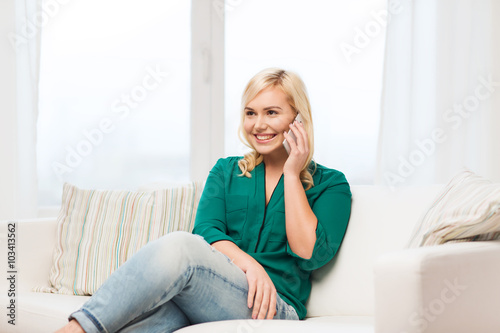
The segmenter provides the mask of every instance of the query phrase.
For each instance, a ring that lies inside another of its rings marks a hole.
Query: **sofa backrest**
[[[344,315],[373,316],[374,312],[373,264],[376,258],[386,252],[401,250],[406,247],[415,225],[426,211],[442,187],[438,185],[431,186],[409,187],[392,189],[381,186],[352,186],[352,210],[347,231],[339,252],[331,262],[314,272],[312,276],[312,291],[307,306],[309,317],[333,315],[340,316]]]

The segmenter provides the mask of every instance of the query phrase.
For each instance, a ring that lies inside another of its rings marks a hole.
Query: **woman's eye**
[[[253,111],[246,111],[246,115],[249,116],[251,116],[255,114]]]
[[[273,115],[278,114],[278,112],[273,110],[269,110],[268,113],[268,114]]]

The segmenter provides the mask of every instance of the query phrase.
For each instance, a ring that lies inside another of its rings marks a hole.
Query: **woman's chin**
[[[277,156],[281,155],[286,154],[286,150],[285,149],[282,145],[278,146],[268,146],[264,147],[260,146],[256,145],[258,146],[254,146],[254,148],[260,155],[265,156],[272,156],[276,155]]]

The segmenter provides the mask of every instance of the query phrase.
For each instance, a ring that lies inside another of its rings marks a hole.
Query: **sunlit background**
[[[37,152],[40,205],[54,205],[60,202],[62,183],[69,182],[81,187],[133,189],[150,182],[176,182],[189,180],[190,147],[191,51],[191,3],[184,0],[102,1],[92,0],[76,1],[64,6],[64,15],[56,16],[43,31],[42,40]],[[369,184],[373,182],[379,117],[385,30],[384,22],[378,22],[374,15],[387,7],[385,1],[271,0],[232,1],[225,2],[225,120],[225,155],[242,155],[246,150],[237,137],[240,99],[244,86],[255,73],[266,67],[280,67],[298,72],[306,83],[311,101],[315,131],[315,158],[317,162],[344,172],[352,184]],[[365,43],[355,52],[346,57],[345,46]]]

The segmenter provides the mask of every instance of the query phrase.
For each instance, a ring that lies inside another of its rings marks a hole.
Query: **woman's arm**
[[[277,294],[275,286],[265,270],[255,259],[240,249],[237,245],[230,241],[224,240],[212,243],[213,247],[227,256],[241,269],[245,272],[249,286],[248,297],[247,303],[249,308],[253,308],[252,319],[273,319],[276,313],[276,300]]]
[[[290,175],[284,174],[285,198],[285,208],[286,230],[287,237],[290,248],[297,255],[305,259],[311,259],[316,239],[316,230],[318,222],[316,217],[310,207],[302,184],[298,175]]]
[[[318,223],[316,216],[310,207],[302,184],[300,178],[300,173],[309,153],[309,149],[307,137],[307,134],[301,122],[296,122],[289,126],[297,138],[295,142],[285,131],[285,136],[291,147],[291,151],[283,169],[284,176],[285,206],[286,230],[287,237],[290,248],[294,253],[303,258],[307,259],[311,258],[316,240],[316,230]]]

